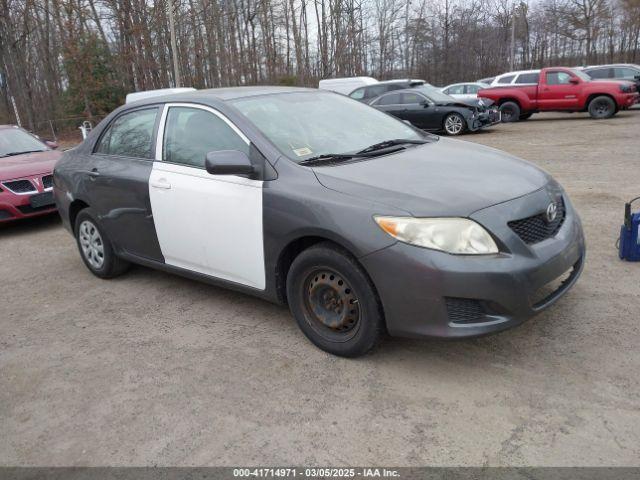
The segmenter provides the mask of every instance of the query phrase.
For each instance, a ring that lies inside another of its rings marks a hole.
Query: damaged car
[[[443,93],[437,88],[429,86],[422,86],[409,89],[392,91],[373,100],[370,105],[377,109],[409,122],[414,126],[423,130],[437,132],[443,132],[448,135],[455,136],[485,128],[500,122],[500,113],[496,107],[477,100],[467,101],[461,101]]]

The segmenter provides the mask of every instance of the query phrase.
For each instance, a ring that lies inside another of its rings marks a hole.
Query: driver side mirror
[[[574,77],[570,78],[569,81],[570,83],[575,85],[580,83],[580,80]]]
[[[251,175],[257,172],[246,153],[235,150],[224,150],[222,151],[213,151],[206,154],[205,165],[206,171],[213,175]]]
[[[422,100],[420,103],[424,108],[428,108],[430,105],[430,103],[426,100]]]
[[[48,140],[44,142],[48,147],[54,150],[58,148],[59,146],[57,142],[53,141],[50,141]]]

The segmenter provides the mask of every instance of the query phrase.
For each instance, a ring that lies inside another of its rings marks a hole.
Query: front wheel
[[[517,122],[520,118],[521,112],[519,105],[514,102],[508,102],[503,103],[500,107],[501,117],[503,123]]]
[[[534,113],[525,113],[520,115],[519,120],[522,121],[529,119],[533,114]]]
[[[448,135],[455,136],[462,134],[465,130],[465,120],[460,114],[454,113],[449,113],[445,118],[443,126],[444,126],[444,130]]]
[[[591,117],[595,119],[604,119],[612,117],[616,112],[616,106],[614,101],[610,97],[606,96],[598,96],[591,100],[588,106],[588,110]]]
[[[348,252],[329,242],[323,242],[304,251],[295,258],[288,272],[286,284],[289,307],[300,328],[310,341],[323,350],[335,355],[347,357],[355,357],[363,355],[372,349],[379,341],[384,330],[384,323],[382,309],[375,289],[366,273],[358,263]]]

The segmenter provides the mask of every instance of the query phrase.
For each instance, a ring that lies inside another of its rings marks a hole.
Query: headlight
[[[418,246],[442,251],[453,254],[495,254],[499,252],[497,245],[487,231],[477,223],[471,220],[462,218],[430,218],[396,217],[375,216],[374,219],[381,229],[393,237],[405,243]]]
[[[620,91],[624,93],[630,93],[633,91],[634,87],[633,85],[629,84],[620,84]]]

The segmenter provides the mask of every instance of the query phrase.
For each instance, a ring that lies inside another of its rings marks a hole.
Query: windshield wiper
[[[3,157],[15,156],[30,153],[43,152],[47,150],[32,150],[30,151],[26,151],[12,152],[1,155]]]
[[[408,144],[424,144],[429,142],[427,140],[411,139],[392,139],[388,140],[374,144],[356,153],[361,155],[380,150],[386,149],[390,147],[398,146]]]
[[[350,159],[360,157],[360,155],[356,154],[329,154],[325,154],[319,155],[305,159],[297,163],[301,165],[312,165],[322,163],[329,163],[350,160]]]

